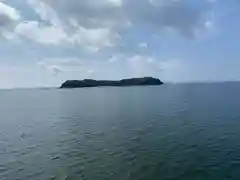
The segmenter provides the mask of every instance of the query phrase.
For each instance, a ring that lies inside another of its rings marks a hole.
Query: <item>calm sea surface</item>
[[[0,90],[0,180],[117,180],[225,180],[240,180],[240,83],[220,83],[218,84],[193,84],[165,85],[157,87],[112,87],[63,90],[58,89],[42,90]]]

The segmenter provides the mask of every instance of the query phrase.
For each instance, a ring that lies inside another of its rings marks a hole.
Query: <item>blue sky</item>
[[[240,81],[239,61],[240,53],[239,49],[240,27],[239,19],[240,15],[240,2],[236,0],[100,0],[0,0],[0,88],[32,87],[58,86],[67,79],[82,79],[86,78],[103,79],[116,79],[132,77],[149,76],[157,77],[166,82]]]

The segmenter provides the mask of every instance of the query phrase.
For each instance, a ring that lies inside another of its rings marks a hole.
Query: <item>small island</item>
[[[142,77],[144,78],[139,78],[123,79],[118,81],[108,80],[95,80],[91,79],[77,80],[68,80],[62,84],[60,88],[80,88],[89,87],[108,86],[147,86],[158,85],[162,85],[163,83],[162,81],[156,78],[150,77]]]

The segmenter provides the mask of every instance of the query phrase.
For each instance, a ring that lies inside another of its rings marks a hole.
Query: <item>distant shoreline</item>
[[[110,80],[95,80],[91,79],[77,80],[68,80],[63,83],[60,87],[61,89],[66,88],[70,89],[71,88],[79,88],[92,87],[111,86],[119,86],[117,87],[124,86],[143,86],[158,85],[162,85],[163,83],[162,81],[156,78],[150,77],[145,77],[141,78],[135,78],[118,80],[114,81]]]
[[[240,84],[240,81],[204,81],[188,82],[171,82],[167,81],[169,82],[164,82],[164,85],[209,85],[226,84]],[[55,86],[57,85],[53,86],[39,87],[14,87],[0,88],[0,91],[13,90],[50,90],[59,89],[59,86]],[[149,84],[148,86],[150,86]],[[97,85],[96,87],[98,87]]]

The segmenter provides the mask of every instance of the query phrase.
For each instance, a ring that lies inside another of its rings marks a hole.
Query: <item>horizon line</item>
[[[194,81],[178,82],[170,82],[172,81],[162,82],[166,85],[171,84],[175,85],[178,84],[214,84],[231,83],[240,83],[240,80],[226,80],[222,81]],[[22,86],[16,87],[0,87],[0,90],[19,90],[36,89],[44,89],[42,90],[51,89],[57,89],[61,86],[46,86],[42,85],[44,86],[26,86],[20,87]]]

